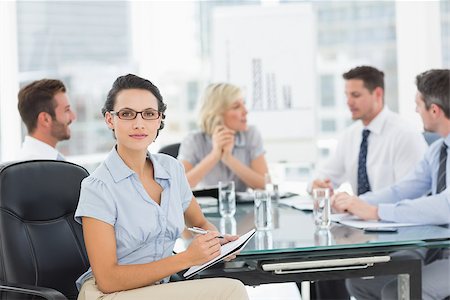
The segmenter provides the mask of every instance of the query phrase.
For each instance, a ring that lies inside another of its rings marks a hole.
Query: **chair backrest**
[[[167,154],[175,158],[177,158],[179,152],[180,144],[181,143],[173,143],[175,144],[171,144],[161,147],[158,152],[161,153]]]
[[[83,238],[81,225],[74,221],[74,215],[78,202],[81,181],[90,174],[82,167],[68,162],[44,160],[31,161],[15,162],[0,166],[0,262],[1,270],[0,278],[8,282],[47,287],[58,290],[70,299],[76,299],[78,292],[75,285],[76,279],[89,268],[89,264]]]

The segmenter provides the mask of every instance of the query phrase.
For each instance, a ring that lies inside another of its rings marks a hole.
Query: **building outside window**
[[[450,68],[450,1],[440,1],[441,21],[441,36],[442,46],[443,62],[443,66],[447,68]]]
[[[137,2],[121,1],[16,1],[18,73],[18,84],[22,86],[34,80],[45,78],[59,78],[67,84],[71,104],[78,118],[72,125],[72,139],[59,144],[61,152],[82,164],[102,160],[101,156],[108,152],[114,143],[111,133],[104,124],[100,111],[113,80],[119,75],[134,73],[152,79],[161,90],[169,107],[166,127],[157,141],[158,145],[179,142],[188,132],[197,128],[197,111],[198,101],[204,87],[210,82],[211,44],[212,39],[211,20],[215,8],[223,6],[258,6],[266,4],[260,1],[202,1],[185,3],[177,2],[139,2],[144,8],[141,12],[132,10]],[[396,4],[391,1],[368,2],[364,1],[313,1],[317,25],[317,56],[309,58],[318,62],[317,73],[311,75],[317,78],[318,99],[310,99],[317,103],[316,123],[319,129],[317,141],[299,140],[294,143],[309,144],[332,139],[351,122],[344,94],[342,73],[357,65],[370,64],[384,71],[386,75],[386,102],[392,111],[398,111],[398,87],[396,19]],[[440,8],[443,67],[450,67],[450,2],[441,0]],[[317,146],[317,158],[330,152],[320,150],[329,146]],[[289,5],[294,1],[279,1],[277,5]],[[4,109],[0,108],[0,121],[5,119]],[[2,129],[0,138],[9,140]],[[138,39],[136,35],[139,30],[144,32]],[[299,159],[310,156],[298,155]],[[186,26],[190,32],[182,31]],[[23,127],[22,136],[27,133]]]

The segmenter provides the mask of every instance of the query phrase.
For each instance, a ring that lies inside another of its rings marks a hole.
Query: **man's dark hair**
[[[18,109],[22,119],[26,126],[29,133],[31,133],[36,129],[38,115],[42,112],[46,112],[51,115],[52,118],[55,119],[55,111],[56,103],[54,100],[54,96],[60,92],[66,93],[66,86],[60,80],[52,79],[43,79],[41,80],[35,81],[23,87],[18,94]]]
[[[376,68],[369,66],[359,66],[350,70],[342,75],[345,80],[358,79],[362,80],[364,84],[364,87],[368,89],[372,93],[376,87],[381,87],[384,91],[384,73]]]
[[[420,92],[425,103],[427,110],[434,104],[440,107],[443,111],[446,117],[450,119],[450,69],[431,69],[433,70],[426,71],[416,76],[416,83],[418,91]]]
[[[159,90],[153,83],[146,79],[140,77],[133,74],[130,74],[118,77],[113,84],[111,89],[108,94],[104,105],[102,111],[103,117],[108,112],[113,111],[117,96],[120,91],[128,89],[141,89],[146,90],[150,92],[156,97],[158,104],[158,110],[161,114],[161,124],[157,132],[157,136],[159,135],[159,131],[164,128],[164,121],[165,115],[164,113],[167,107],[163,100]]]

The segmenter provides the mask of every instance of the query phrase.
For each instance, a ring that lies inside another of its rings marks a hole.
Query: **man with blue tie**
[[[425,130],[438,133],[442,138],[433,143],[427,151],[424,157],[416,166],[414,170],[398,183],[374,193],[368,193],[358,197],[343,193],[336,194],[333,199],[333,208],[339,212],[348,212],[366,220],[377,220],[423,224],[450,224],[450,176],[446,176],[450,169],[450,159],[447,159],[450,142],[450,69],[439,69],[429,71],[419,74],[416,78],[417,91],[416,100],[416,110],[421,116]],[[407,256],[423,259],[422,280],[423,299],[443,299],[450,296],[450,249],[422,249],[424,250],[398,252],[396,256]],[[357,279],[347,279],[347,286],[351,294],[358,299],[396,299],[397,284],[396,279],[391,276],[383,276],[371,280]]]
[[[55,148],[59,141],[70,139],[70,130],[69,126],[76,118],[75,113],[71,110],[65,86],[60,80],[50,79],[41,79],[33,82],[25,86],[19,91],[18,98],[18,107],[21,117],[27,128],[28,133],[16,158],[18,160],[44,159],[65,160],[64,156]]]
[[[412,170],[416,163],[422,159],[427,147],[426,143],[421,133],[417,130],[411,129],[411,126],[396,113],[390,111],[384,102],[384,72],[370,66],[358,66],[343,74],[345,81],[345,92],[348,107],[355,122],[341,134],[335,151],[325,163],[320,165],[316,173],[316,179],[309,186],[311,190],[315,188],[327,188],[333,189],[344,183],[349,182],[355,194],[360,195],[370,191],[377,191],[395,183],[401,179]],[[317,299],[349,299],[345,288],[344,281],[320,281],[315,284],[315,290],[312,291]]]
[[[316,173],[316,179],[310,184],[310,188],[328,187],[332,190],[345,182],[349,182],[354,192],[358,195],[371,191],[376,191],[395,183],[401,179],[413,169],[414,165],[422,159],[427,147],[426,143],[421,133],[417,130],[411,129],[410,125],[397,114],[389,110],[384,101],[384,73],[371,66],[358,66],[343,74],[345,81],[345,92],[347,99],[347,104],[352,115],[352,119],[356,121],[341,134],[335,151],[327,161],[319,167]]]

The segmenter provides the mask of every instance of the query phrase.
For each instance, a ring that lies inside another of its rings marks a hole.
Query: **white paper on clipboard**
[[[257,230],[253,229],[243,235],[238,239],[234,241],[228,243],[221,246],[221,251],[220,255],[213,259],[201,265],[197,265],[192,267],[186,272],[182,275],[187,279],[195,275],[205,269],[221,261],[226,257],[233,253],[238,251],[243,248],[254,235]]]

